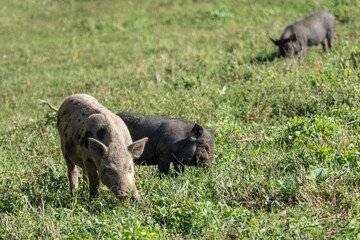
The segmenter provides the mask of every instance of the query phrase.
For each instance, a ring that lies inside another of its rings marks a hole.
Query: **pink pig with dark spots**
[[[58,110],[45,101],[41,100],[38,103],[47,105],[53,110],[58,112],[57,119],[57,124],[58,130],[61,140],[61,149],[67,165],[71,196],[74,188],[78,189],[78,173],[77,166],[82,168],[84,175],[90,186],[90,198],[94,198],[97,194],[100,182],[100,180],[113,192],[118,199],[124,199],[128,197],[129,192],[134,199],[140,199],[135,183],[134,174],[135,172],[133,160],[140,157],[144,149],[147,138],[143,138],[133,143],[128,129],[125,124],[121,119],[99,103],[96,99],[91,96],[84,94],[75,94],[66,99]]]

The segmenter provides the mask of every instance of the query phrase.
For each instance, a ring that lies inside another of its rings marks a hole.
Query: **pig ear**
[[[128,146],[128,150],[132,155],[135,159],[139,158],[143,152],[145,145],[148,139],[148,137],[146,137],[132,143],[132,144]]]
[[[270,39],[274,44],[278,46],[279,44],[279,40],[269,37]]]
[[[289,37],[290,41],[296,41],[297,37],[295,33],[294,33]]]
[[[190,137],[193,138],[197,139],[197,138],[201,136],[203,132],[203,130],[202,126],[196,123],[195,124],[190,133]]]
[[[217,131],[218,127],[215,128],[210,131],[212,135],[215,135],[216,131]]]
[[[107,153],[108,148],[101,142],[93,138],[88,138],[89,142],[89,149],[90,153],[96,162],[100,162]]]

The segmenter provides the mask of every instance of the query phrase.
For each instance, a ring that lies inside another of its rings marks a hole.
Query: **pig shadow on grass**
[[[282,58],[279,52],[278,51],[274,51],[268,54],[260,54],[255,57],[250,58],[249,62],[252,64],[260,64],[268,62],[271,62],[275,60],[276,59]]]
[[[0,212],[15,213],[25,205],[29,205],[35,209],[39,208],[68,209],[70,210],[77,209],[95,214],[101,214],[105,209],[105,205],[107,210],[116,208],[119,204],[119,200],[117,200],[109,190],[101,188],[99,192],[99,196],[93,200],[89,200],[89,192],[87,184],[83,179],[79,178],[79,189],[75,191],[73,197],[70,196],[69,184],[66,176],[63,175],[59,176],[55,176],[52,169],[47,169],[49,171],[42,174],[34,181],[21,184],[18,189],[15,190],[10,187],[6,192],[15,192],[12,194],[8,194],[0,198]]]

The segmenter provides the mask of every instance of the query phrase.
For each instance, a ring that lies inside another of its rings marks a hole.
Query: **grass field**
[[[57,239],[61,238],[80,239],[182,239],[353,239],[360,238],[360,104],[360,2],[356,0],[319,0],[309,1],[259,0],[255,1],[193,0],[116,1],[112,0],[0,0],[0,120],[0,239]],[[209,129],[217,126],[215,162],[207,169],[187,167],[183,175],[159,178],[156,167],[136,166],[136,183],[141,201],[117,201],[111,192],[102,185],[99,198],[91,201],[82,180],[76,196],[70,198],[65,165],[60,148],[60,140],[56,127],[56,115],[47,108],[37,105],[37,99],[46,99],[58,108],[66,97],[74,93],[88,93],[113,112],[130,111],[153,115],[182,118],[198,122]],[[321,46],[309,48],[304,59],[284,60],[277,55],[278,50],[267,37],[279,37],[286,26],[320,8],[332,12],[338,17],[334,46],[328,53],[323,53]]]

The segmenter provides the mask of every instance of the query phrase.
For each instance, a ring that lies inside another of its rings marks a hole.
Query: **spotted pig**
[[[90,198],[94,198],[97,194],[100,182],[100,179],[113,193],[119,199],[126,199],[130,192],[133,199],[140,199],[135,183],[134,178],[135,169],[133,160],[140,157],[144,149],[147,138],[143,138],[133,143],[127,127],[121,119],[99,103],[96,99],[91,96],[84,94],[76,94],[69,97],[64,101],[59,110],[55,108],[48,102],[41,100],[38,103],[47,105],[53,110],[58,112],[57,117],[57,126],[61,141],[61,149],[66,162],[71,196],[74,188],[78,189],[78,173],[77,166],[82,168],[84,175],[90,186]]]

